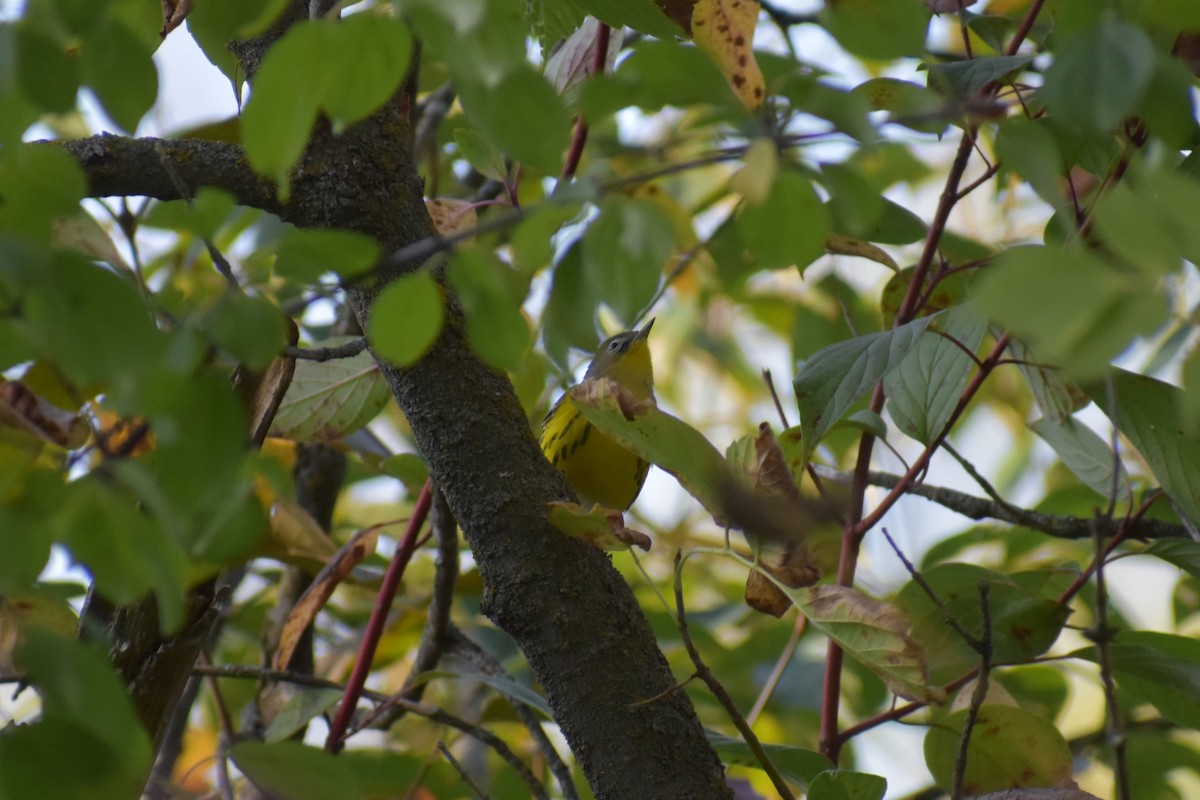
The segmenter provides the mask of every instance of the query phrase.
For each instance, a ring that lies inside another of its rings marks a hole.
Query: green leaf
[[[664,14],[658,3],[645,0],[575,0],[590,15],[618,30],[625,26],[657,38],[671,40],[683,34],[683,31]]]
[[[406,26],[397,18],[368,12],[345,15],[332,29],[323,58],[322,68],[330,72],[336,79],[324,85],[326,89],[321,99],[321,105],[331,118],[335,133],[373,113],[395,94],[408,70],[412,47],[412,38]]]
[[[352,357],[319,362],[310,360],[297,360],[293,377],[271,427],[271,435],[303,441],[335,441],[365,426],[386,406],[392,396],[371,353],[364,351]],[[334,347],[352,341],[357,337],[330,337],[317,343],[320,347]]]
[[[472,683],[477,682],[490,686],[511,702],[523,704],[540,713],[548,720],[554,719],[553,712],[548,703],[536,690],[506,674],[495,675],[473,670],[458,671],[448,670],[436,670],[422,673],[418,679],[422,683],[442,678],[449,678]]]
[[[1022,340],[1015,338],[1009,344],[1008,353],[1017,362],[1017,366],[1027,383],[1038,407],[1046,417],[1056,421],[1062,421],[1091,402],[1081,389],[1065,382],[1057,369],[1049,365],[1042,365]]]
[[[1110,360],[1130,345],[1134,338],[1152,331],[1163,322],[1167,311],[1163,295],[1137,276],[1120,272],[1087,250],[1075,247],[1016,247],[1003,254],[975,284],[975,295],[986,314],[1028,340],[1043,360],[1062,369],[1064,378],[1094,376],[1106,369]],[[1063,297],[1071,297],[1071,303],[1062,303]]]
[[[1110,446],[1091,429],[1069,417],[1059,421],[1044,417],[1030,423],[1030,428],[1052,447],[1064,464],[1086,485],[1104,497],[1111,497],[1114,489],[1114,467],[1119,468],[1116,485],[1116,501],[1127,502],[1131,495],[1129,479],[1123,465],[1117,462]]]
[[[1200,202],[1200,186],[1194,181],[1169,171],[1138,170],[1130,179],[1114,187],[1098,199],[1093,212],[1096,226],[1106,246],[1124,258],[1129,265],[1157,276],[1179,271],[1183,259],[1200,262],[1200,236],[1191,220],[1189,209]]]
[[[1200,578],[1200,543],[1190,539],[1161,539],[1153,542],[1142,552],[1162,559],[1184,571],[1193,577]]]
[[[583,416],[601,431],[628,449],[674,476],[685,490],[698,499],[710,513],[720,516],[720,483],[725,474],[725,461],[713,445],[698,431],[681,420],[654,407],[638,408],[632,419],[622,410],[611,381],[603,381],[598,384],[594,403],[572,397]]]
[[[582,111],[592,125],[626,107],[636,106],[650,113],[668,105],[723,105],[735,109],[739,103],[714,63],[697,48],[682,48],[670,41],[643,41],[634,46],[630,55],[620,63],[611,75],[591,77],[584,85],[581,98]]]
[[[281,275],[305,284],[315,283],[321,275],[334,271],[345,278],[361,274],[375,265],[380,258],[380,248],[375,240],[360,233],[346,230],[288,228],[283,236],[276,255],[275,271]]]
[[[830,226],[829,216],[808,179],[796,172],[786,171],[780,173],[767,199],[760,205],[744,202],[736,219],[743,241],[752,251],[758,268],[771,270],[797,265],[801,270],[824,254],[824,242]]]
[[[134,131],[141,119],[155,103],[158,91],[158,76],[151,52],[131,29],[111,15],[87,37],[82,46],[82,81],[95,92],[106,111],[118,125],[130,132]]]
[[[1185,514],[1195,522],[1200,522],[1200,436],[1186,433],[1180,428],[1179,417],[1182,392],[1178,388],[1152,378],[1117,369],[1112,372],[1111,383],[1116,408],[1109,400],[1107,388],[1104,384],[1087,387],[1087,392],[1143,456],[1164,490]]]
[[[77,213],[86,188],[82,172],[73,158],[59,148],[42,144],[15,143],[12,147],[6,147],[0,160],[0,194],[5,199],[0,205],[0,229],[20,235],[45,241],[49,239],[52,225],[57,218]]]
[[[467,338],[473,348],[484,360],[497,369],[515,371],[530,345],[530,329],[521,309],[526,294],[521,279],[512,268],[502,263],[492,254],[476,248],[458,249],[453,255],[447,268],[447,276],[466,317]]]
[[[997,131],[995,147],[1005,169],[1017,174],[1028,182],[1041,199],[1058,209],[1065,208],[1063,194],[1060,189],[1060,181],[1067,167],[1062,149],[1046,121],[1032,120],[1020,117],[1003,120]]]
[[[210,187],[201,187],[190,202],[182,200],[156,203],[146,215],[143,224],[154,227],[189,231],[202,238],[212,239],[231,214],[235,205],[233,197],[228,192]]]
[[[386,285],[374,302],[367,326],[367,336],[374,351],[398,366],[406,367],[419,361],[437,339],[442,327],[443,309],[442,290],[427,272],[411,272]]]
[[[822,438],[862,395],[901,364],[931,322],[931,318],[921,318],[893,330],[856,337],[822,349],[803,363],[793,381],[800,414],[803,445],[802,464],[808,461]]]
[[[1153,136],[1163,141],[1173,150],[1187,150],[1200,130],[1197,123],[1195,102],[1191,91],[1193,82],[1192,76],[1179,57],[1163,51],[1157,54],[1155,72],[1143,96],[1141,104],[1136,112]]]
[[[188,29],[208,59],[231,81],[236,80],[240,66],[228,47],[228,43],[235,39],[244,39],[260,32],[277,18],[286,0],[208,0],[193,6],[187,18]]]
[[[986,704],[981,707],[970,734],[963,787],[964,796],[975,796],[1007,789],[1053,787],[1061,785],[1072,775],[1072,757],[1067,742],[1051,721],[1016,707]],[[931,727],[925,739],[925,760],[935,780],[943,790],[950,791],[953,785],[960,737],[969,711],[964,709],[949,716]]]
[[[227,351],[237,360],[253,371],[258,371],[267,367],[283,348],[287,331],[283,312],[269,300],[236,292],[230,292],[223,295],[208,319],[208,334],[216,345]]]
[[[42,110],[54,113],[65,113],[74,108],[80,80],[80,67],[78,61],[71,57],[51,38],[26,26],[19,26],[15,29],[16,47],[16,78],[25,97]]]
[[[1031,54],[1026,55],[983,57],[978,57],[966,60],[933,65],[929,66],[929,86],[959,100],[965,100],[972,97],[987,84],[1000,79],[1030,64],[1036,57]]]
[[[279,183],[281,197],[286,198],[289,192],[288,175],[303,153],[328,85],[339,76],[328,71],[322,57],[327,51],[330,26],[319,22],[301,22],[292,26],[269,50],[256,74],[253,92],[242,113],[241,124],[243,142],[249,162],[259,172]]]
[[[102,655],[81,643],[33,629],[17,657],[26,667],[42,698],[42,718],[36,723],[12,727],[0,740],[0,797],[85,797],[106,800],[135,796],[140,792],[152,760],[151,746],[133,711],[129,697]],[[46,764],[54,764],[55,768],[47,771]]]
[[[157,362],[162,352],[162,340],[145,305],[134,287],[111,272],[68,253],[56,253],[44,270],[39,270],[24,302],[25,317],[28,323],[27,334],[37,345],[41,358],[56,365],[77,385],[109,382],[121,377],[134,377]]]
[[[890,121],[925,133],[940,134],[949,126],[948,111],[945,101],[929,88],[916,83],[888,77],[871,78],[855,87],[851,94],[867,98],[873,110],[885,110],[891,112]]]
[[[869,59],[889,60],[906,56],[920,56],[924,51],[929,14],[921,0],[840,0],[826,4],[821,14],[821,22],[846,50],[858,56]]]
[[[575,244],[568,248],[553,272],[553,282],[544,317],[544,337],[547,354],[561,367],[566,369],[569,349],[573,347],[590,351],[598,345],[595,318],[596,308],[585,275],[581,245]]]
[[[523,276],[530,277],[551,263],[556,248],[554,242],[555,236],[570,222],[579,216],[580,210],[576,204],[558,205],[549,203],[529,212],[513,230],[510,239],[514,265]]]
[[[824,756],[814,751],[793,746],[774,744],[764,744],[763,748],[771,762],[784,778],[802,787],[807,787],[822,774],[833,768],[832,763]],[[761,765],[752,750],[744,741],[730,738],[710,730],[705,730],[706,737],[722,762],[761,769]]]
[[[1041,95],[1052,113],[1069,123],[1094,131],[1108,131],[1118,125],[1138,107],[1154,73],[1156,60],[1156,47],[1144,30],[1123,21],[1107,19],[1098,25],[1068,38],[1059,49],[1056,59],[1047,72]]]
[[[808,588],[783,590],[795,603],[812,625],[838,643],[846,653],[877,675],[896,693],[906,698],[928,702],[943,702],[945,693],[930,684],[927,656],[921,645],[908,635],[909,619],[900,607],[871,597],[853,588],[834,585],[820,585]]]
[[[507,166],[503,154],[484,136],[472,129],[463,127],[454,130],[454,140],[460,153],[479,173],[492,180],[503,181],[507,180]]]
[[[547,174],[557,174],[561,168],[569,139],[569,119],[562,101],[547,81],[527,64],[521,63],[494,85],[487,86],[480,84],[463,86],[461,99],[468,116],[491,141],[515,160]]]
[[[231,748],[231,755],[237,767],[261,788],[290,800],[359,800],[360,794],[353,771],[332,755],[322,750],[291,741],[268,743],[245,740]]]
[[[873,185],[862,177],[856,170],[843,164],[822,164],[823,183],[831,195],[828,205],[833,231],[857,238],[868,238],[870,230],[877,224],[884,211],[884,199]]]
[[[1109,665],[1119,688],[1139,701],[1153,705],[1165,718],[1183,727],[1193,729],[1200,728],[1200,643],[1193,638],[1150,631],[1121,631],[1108,646]],[[1099,663],[1096,648],[1090,647],[1072,654]]]
[[[944,620],[947,612],[977,639],[983,636],[983,619],[979,585],[988,584],[993,647],[993,664],[1022,663],[1043,653],[1055,642],[1069,613],[1052,598],[1025,588],[1028,582],[1059,577],[1058,573],[1038,572],[1006,576],[969,564],[946,563],[925,570],[923,577],[941,601],[945,610],[937,608],[918,584],[909,581],[896,597],[896,604],[907,612],[912,622],[911,636],[922,644],[929,655],[931,678],[934,683],[949,681],[979,664],[979,654]]]
[[[599,215],[585,233],[582,246],[583,267],[586,281],[593,291],[593,296],[608,305],[627,327],[631,327],[638,319],[660,284],[664,268],[674,249],[675,237],[671,222],[654,202],[647,200],[611,198],[602,203]]]
[[[837,769],[820,773],[810,784],[806,800],[884,800],[888,783],[885,778],[871,774]]]
[[[1192,31],[1200,29],[1200,7],[1188,0],[1147,0],[1140,4],[1140,10],[1147,18],[1163,28],[1175,31]]]
[[[958,306],[938,315],[929,329],[921,334],[914,349],[884,381],[890,416],[902,432],[927,445],[942,432],[960,398],[975,364],[969,355],[977,352],[987,327],[986,322],[973,306]]]
[[[282,741],[303,730],[311,720],[333,707],[343,697],[344,692],[338,689],[299,687],[279,711],[263,735],[265,743]]]

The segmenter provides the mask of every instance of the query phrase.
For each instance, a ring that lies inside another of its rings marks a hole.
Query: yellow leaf
[[[778,170],[778,152],[775,144],[770,138],[760,137],[753,142],[746,151],[743,167],[730,179],[730,185],[733,190],[744,197],[749,204],[758,205],[765,203],[774,185]]]
[[[883,250],[874,244],[843,235],[830,233],[826,236],[825,248],[828,253],[861,257],[874,261],[887,267],[894,272],[899,272],[899,268],[895,261]]]
[[[713,59],[738,97],[749,110],[756,111],[762,107],[765,97],[765,82],[754,56],[752,47],[754,31],[758,20],[760,5],[757,0],[698,0],[692,12],[692,30],[695,43]]]

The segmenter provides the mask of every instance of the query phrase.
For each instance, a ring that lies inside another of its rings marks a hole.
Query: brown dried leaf
[[[752,452],[740,447],[740,464],[752,489],[748,489],[736,481],[727,481],[722,487],[723,510],[729,523],[742,529],[750,540],[756,542],[782,542],[785,548],[775,564],[764,561],[761,566],[786,586],[793,589],[814,585],[822,574],[804,540],[804,531],[816,525],[836,518],[836,514],[822,504],[802,498],[783,452],[769,424],[763,422],[752,442]],[[752,570],[748,576],[744,596],[748,605],[758,611],[780,617],[791,606],[791,601],[783,591],[762,573]]]
[[[758,111],[765,101],[765,81],[754,57],[753,40],[760,9],[759,0],[697,0],[692,12],[691,27],[696,45],[713,59],[737,96],[750,111]]]
[[[338,550],[328,535],[312,515],[293,499],[280,497],[276,500],[270,511],[268,533],[260,544],[256,555],[274,559],[315,572],[323,568]]]
[[[428,210],[436,231],[440,236],[448,236],[472,230],[477,226],[477,217],[475,205],[469,201],[451,198],[432,198],[425,201]]]
[[[273,658],[273,669],[284,669],[289,662],[304,631],[324,606],[338,585],[350,574],[353,569],[375,550],[382,523],[359,531],[333,556],[293,607],[280,633],[279,646]]]
[[[169,33],[182,24],[191,10],[192,0],[162,0],[163,26],[160,32],[160,38],[165,38]]]

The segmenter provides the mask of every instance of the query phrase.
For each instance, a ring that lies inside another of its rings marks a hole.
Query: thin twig
[[[795,800],[790,788],[780,774],[751,728],[723,686],[702,659],[690,635],[687,623],[682,591],[682,552],[677,550],[675,560],[674,592],[678,627],[684,644],[699,677],[722,706],[780,795],[785,800]]]
[[[437,743],[437,747],[442,754],[459,775],[462,780],[480,800],[489,800],[489,795],[480,788],[476,784],[463,766],[451,753],[443,741],[439,739]]]
[[[1097,657],[1106,705],[1106,738],[1113,754],[1113,775],[1118,800],[1132,800],[1126,751],[1127,740],[1122,721],[1116,686],[1112,674],[1112,665],[1108,647],[1114,632],[1109,626],[1107,611],[1108,604],[1104,565],[1108,550],[1104,545],[1098,524],[1095,535],[1096,624],[1087,634],[1097,645]]]
[[[990,588],[989,583],[981,582],[978,587],[980,597],[982,621],[982,635],[979,641],[979,651],[981,660],[978,677],[960,736],[955,764],[952,800],[961,800],[963,794],[970,743],[972,732],[988,693],[993,645],[992,627],[989,596]]]
[[[515,714],[530,732],[535,744],[558,783],[563,797],[567,800],[578,800],[578,795],[570,768],[564,761],[545,732],[537,711],[519,700],[506,697]],[[514,680],[493,656],[468,637],[451,623],[447,629],[448,647],[453,653],[467,660],[485,674]]]
[[[787,417],[782,404],[775,387],[770,369],[764,369],[762,372],[763,379],[768,389],[783,428],[786,429],[790,427]]]
[[[491,748],[516,770],[519,776],[529,785],[533,796],[541,800],[549,800],[544,788],[530,770],[504,741],[486,729],[468,722],[432,705],[407,701],[368,690],[362,690],[359,695],[374,702],[389,702],[402,704],[407,712],[462,731]],[[327,680],[308,675],[247,665],[218,666],[199,666],[192,668],[195,674],[244,679],[290,682],[302,685],[338,689],[347,688]]]
[[[945,622],[961,636],[974,651],[982,653],[983,644],[980,638],[971,633],[946,607],[940,598],[917,569],[907,558],[894,540],[887,528],[883,526],[881,530],[885,538],[913,580],[941,613]]]
[[[752,726],[762,712],[782,677],[792,658],[802,636],[807,627],[808,618],[802,614],[797,616],[792,632],[787,643],[782,651],[755,702],[747,716],[747,723]]]
[[[218,750],[215,761],[218,789],[223,800],[233,800],[234,796],[231,780],[228,769],[228,750],[234,741],[235,732],[232,720],[218,683],[215,677],[210,676],[206,679],[220,723]],[[212,659],[206,651],[201,653],[199,661],[204,664],[212,664]]]
[[[367,347],[367,341],[365,337],[360,337],[337,346],[314,348],[305,348],[294,346],[285,346],[282,351],[283,356],[296,359],[323,362],[336,359],[351,358],[364,351]]]

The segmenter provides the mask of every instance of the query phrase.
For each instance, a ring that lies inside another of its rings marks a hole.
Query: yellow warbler
[[[547,459],[566,476],[579,495],[584,506],[594,503],[623,512],[634,502],[646,479],[649,464],[595,428],[579,411],[568,390],[549,411],[543,422],[540,444]],[[617,334],[604,341],[597,350],[585,374],[585,381],[607,378],[621,386],[636,400],[653,399],[653,372],[647,337],[655,320],[651,319],[643,328]]]

